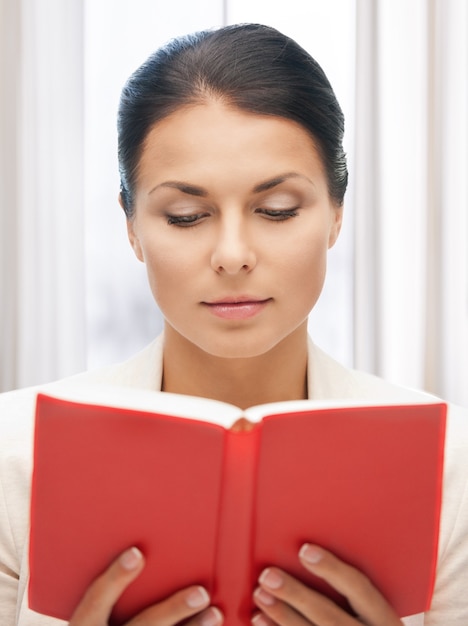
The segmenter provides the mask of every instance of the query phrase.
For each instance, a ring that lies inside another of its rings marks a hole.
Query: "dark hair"
[[[311,133],[324,161],[330,196],[341,206],[347,184],[347,166],[342,144],[344,129],[344,117],[328,79],[317,62],[294,41],[273,28],[257,24],[242,24],[201,32],[175,39],[154,53],[130,78],[122,91],[118,117],[119,149],[119,162],[122,202],[128,218],[133,214],[134,196],[138,167],[146,138],[153,125],[185,105],[201,103],[214,97],[245,111],[294,120]]]

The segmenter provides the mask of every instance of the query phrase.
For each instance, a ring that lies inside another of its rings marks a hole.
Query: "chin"
[[[281,342],[281,339],[273,340],[261,340],[258,336],[254,338],[241,338],[233,336],[228,339],[209,342],[204,342],[202,345],[198,344],[202,350],[213,357],[229,359],[245,359],[263,356]]]

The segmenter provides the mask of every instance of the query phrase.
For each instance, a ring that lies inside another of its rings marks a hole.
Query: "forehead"
[[[156,184],[162,179],[181,179],[198,183],[200,178],[208,182],[223,181],[245,181],[254,184],[257,180],[285,171],[295,171],[316,178],[324,178],[324,169],[320,154],[312,137],[304,128],[294,121],[284,118],[253,114],[215,100],[179,109],[153,126],[146,139],[138,167],[138,185],[144,187]]]

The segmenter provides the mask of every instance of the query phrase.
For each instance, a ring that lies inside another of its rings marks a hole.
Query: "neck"
[[[206,397],[233,404],[243,409],[259,404],[307,398],[307,324],[303,325],[265,354],[247,358],[223,358],[206,353],[170,328],[166,328],[164,349],[163,372],[163,389],[167,392]]]

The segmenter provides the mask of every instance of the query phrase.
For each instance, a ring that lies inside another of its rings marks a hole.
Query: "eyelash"
[[[202,218],[206,217],[206,214],[196,214],[192,215],[181,216],[171,215],[167,215],[167,221],[168,225],[174,225],[179,227],[186,228],[193,227],[199,224]]]
[[[289,209],[283,210],[261,209],[257,209],[257,212],[263,214],[273,221],[277,221],[279,222],[284,221],[290,218],[298,216],[298,211],[299,207],[294,207]]]
[[[181,216],[171,215],[166,216],[168,225],[173,225],[178,227],[187,228],[194,227],[201,223],[206,214],[195,214],[191,215],[185,215]],[[284,210],[262,209],[256,209],[256,213],[265,215],[269,220],[279,222],[285,221],[291,218],[298,216],[298,207],[292,207],[294,208]]]

